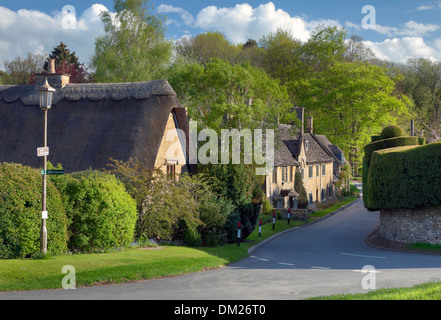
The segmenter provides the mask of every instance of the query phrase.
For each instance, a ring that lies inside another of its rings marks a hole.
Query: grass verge
[[[335,295],[324,297],[315,297],[308,300],[441,300],[441,282],[431,282],[411,287],[387,289],[382,289],[376,290],[363,294],[351,294]]]
[[[22,259],[0,260],[0,291],[12,291],[46,289],[58,289],[62,287],[62,281],[66,274],[62,273],[63,266],[69,265],[75,267],[76,287],[104,284],[113,284],[171,276],[217,268],[236,262],[248,256],[248,249],[260,242],[280,232],[303,225],[308,222],[301,220],[291,220],[289,225],[286,220],[277,220],[273,231],[272,223],[263,225],[261,235],[259,237],[258,226],[240,246],[233,244],[217,247],[209,247],[193,248],[178,246],[167,246],[161,247],[128,249],[121,252],[56,256],[45,259]],[[347,203],[351,199],[345,199],[345,203],[325,209],[330,212]],[[321,216],[326,215],[322,211]]]

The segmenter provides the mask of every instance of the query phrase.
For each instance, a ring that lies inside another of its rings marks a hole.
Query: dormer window
[[[309,147],[309,141],[307,140],[305,140],[305,150],[308,151]]]

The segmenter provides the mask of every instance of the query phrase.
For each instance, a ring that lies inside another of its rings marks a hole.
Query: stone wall
[[[403,243],[420,243],[441,244],[441,207],[435,208],[405,209],[383,210],[380,211],[380,234],[386,239]]]

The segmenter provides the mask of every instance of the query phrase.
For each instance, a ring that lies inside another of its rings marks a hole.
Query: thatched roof
[[[184,130],[188,139],[188,123],[185,109],[178,102],[176,94],[166,80],[147,82],[107,84],[68,84],[63,88],[56,91],[51,109],[48,113],[48,144],[50,151],[48,160],[55,165],[60,162],[67,173],[89,169],[101,169],[106,167],[110,158],[126,161],[131,157],[136,157],[143,161],[149,168],[153,168],[169,115],[173,113],[180,129]],[[37,157],[36,148],[43,146],[43,136],[44,116],[39,107],[38,92],[34,85],[0,86],[0,162],[14,162],[40,168],[43,162],[42,158]]]

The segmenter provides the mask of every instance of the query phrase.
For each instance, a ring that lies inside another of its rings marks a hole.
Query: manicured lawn
[[[381,289],[369,292],[365,294],[335,295],[324,297],[317,297],[309,300],[441,300],[441,282],[433,282],[431,283],[427,283],[407,288]]]
[[[258,236],[258,225],[248,238],[238,246],[233,244],[217,247],[209,247],[193,248],[178,246],[165,246],[160,249],[145,249],[141,248],[131,249],[113,253],[87,254],[56,256],[41,260],[25,259],[0,260],[0,291],[47,289],[61,288],[63,278],[67,275],[62,272],[62,268],[67,265],[74,266],[76,274],[76,287],[89,286],[98,284],[119,283],[168,276],[180,275],[185,273],[202,271],[207,269],[218,268],[242,259],[248,256],[248,249],[260,242],[284,230],[300,226],[307,222],[300,220],[292,220],[288,226],[287,220],[277,220],[273,231],[272,222],[262,226],[262,236]]]

